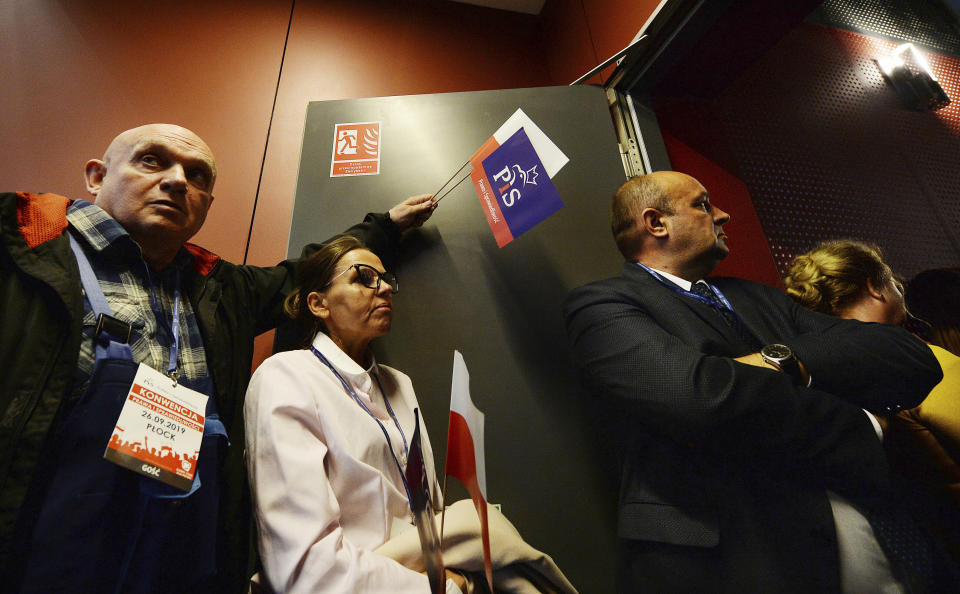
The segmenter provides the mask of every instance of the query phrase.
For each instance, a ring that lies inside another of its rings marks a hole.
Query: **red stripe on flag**
[[[482,161],[497,149],[500,145],[494,137],[490,137],[469,159],[474,170],[482,169]]]
[[[497,198],[492,190],[482,165],[474,169],[471,174],[471,178],[484,213],[498,245],[501,248],[512,241],[514,237],[501,211]]]
[[[464,417],[457,412],[451,411],[449,420],[445,474],[455,477],[463,483],[470,494],[480,519],[481,529],[481,538],[484,557],[485,574],[491,590],[493,590],[492,571],[486,502],[480,490],[477,478],[476,461],[474,441],[468,425]]]
[[[463,416],[451,410],[449,423],[446,466],[445,474],[455,477],[467,486],[468,490],[472,493],[475,488],[479,494],[479,486],[477,480],[476,459],[473,439],[466,421]]]

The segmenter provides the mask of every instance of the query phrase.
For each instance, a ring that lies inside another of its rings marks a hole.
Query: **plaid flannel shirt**
[[[159,273],[150,270],[142,258],[140,248],[123,227],[98,206],[83,200],[76,200],[68,208],[66,216],[72,232],[86,253],[115,318],[132,325],[130,344],[134,362],[143,363],[163,373],[167,372],[172,342],[171,324],[176,280],[193,265],[193,255],[182,247],[172,263]],[[188,384],[207,375],[207,364],[201,336],[192,306],[181,289],[179,332],[180,338],[176,374],[180,381]],[[74,396],[79,397],[87,388],[95,364],[94,329],[96,321],[89,299],[85,298],[81,342]],[[154,295],[161,319],[154,310],[150,293]]]

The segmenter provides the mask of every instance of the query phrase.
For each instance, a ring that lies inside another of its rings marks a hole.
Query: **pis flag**
[[[548,175],[551,179],[569,160],[566,156],[520,108],[493,134],[470,159],[475,169],[480,162],[505,142],[519,130],[523,128],[546,169]]]
[[[471,177],[486,217],[499,247],[504,246],[561,208],[563,204],[550,178],[569,160],[522,111],[518,110],[470,159],[473,169]]]
[[[334,134],[330,177],[369,175],[375,175],[379,174],[381,147],[381,127],[380,122],[366,122],[364,123],[344,123],[336,124]]]
[[[493,591],[492,572],[487,514],[484,447],[484,414],[473,405],[469,390],[469,375],[463,357],[459,351],[454,351],[454,357],[450,412],[448,432],[445,474],[457,478],[465,485],[472,498],[480,519],[485,572],[491,592]]]

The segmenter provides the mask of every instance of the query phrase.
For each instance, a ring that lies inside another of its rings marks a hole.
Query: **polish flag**
[[[465,485],[476,507],[480,520],[486,578],[492,592],[493,586],[487,512],[483,431],[484,415],[473,404],[469,390],[469,375],[461,353],[455,350],[453,369],[445,474],[457,478]]]

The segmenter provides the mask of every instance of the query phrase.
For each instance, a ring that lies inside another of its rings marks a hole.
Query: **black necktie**
[[[692,284],[691,292],[710,301],[712,304],[720,305],[714,292],[705,281],[701,280]]]
[[[720,302],[715,293],[705,281],[701,280],[694,283],[691,288],[691,292],[707,300],[710,304],[721,316],[726,324],[732,328],[739,329],[739,323],[736,315],[723,304]]]
[[[692,284],[690,291],[694,294],[707,300],[711,306],[720,316],[726,325],[735,330],[738,335],[749,345],[757,350],[764,344],[743,324],[739,316],[717,297],[716,293],[703,279]]]

